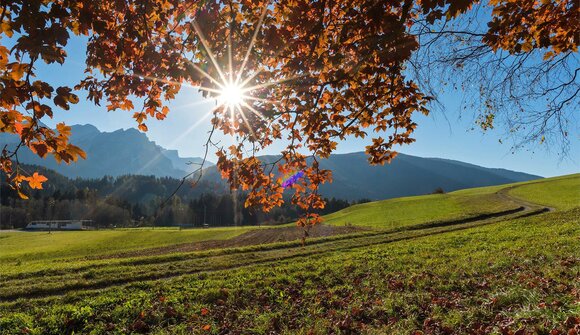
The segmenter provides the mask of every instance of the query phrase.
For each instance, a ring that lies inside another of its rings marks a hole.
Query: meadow
[[[124,229],[93,231],[55,231],[50,234],[46,232],[34,232],[0,233],[0,239],[2,246],[0,253],[0,265],[7,267],[16,264],[20,267],[28,268],[52,262],[58,262],[63,259],[88,257],[132,250],[136,250],[183,243],[191,243],[209,240],[219,240],[232,238],[253,228],[215,228],[210,230],[204,229],[189,230],[149,228],[150,229]]]
[[[212,229],[185,231],[116,231],[65,233],[10,233],[0,234],[0,334],[116,334],[139,333],[164,334],[359,334],[488,334],[569,334],[580,327],[580,180],[579,174],[530,182],[466,190],[449,193],[396,199],[357,205],[327,216],[327,224],[336,228],[352,226],[358,229],[346,233],[308,239],[304,246],[297,240],[252,245],[232,243],[223,247],[229,241],[242,241],[247,234],[273,233],[275,229]],[[208,245],[207,249],[182,249],[183,244]]]

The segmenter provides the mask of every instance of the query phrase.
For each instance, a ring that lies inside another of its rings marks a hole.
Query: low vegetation
[[[422,197],[398,199],[355,206],[341,215],[376,228],[356,231],[347,234],[308,239],[306,246],[294,241],[195,251],[124,255],[117,250],[110,250],[99,257],[62,256],[61,260],[47,258],[32,267],[19,265],[0,251],[4,273],[0,280],[0,334],[116,334],[139,333],[164,334],[254,334],[277,333],[322,334],[382,334],[386,333],[409,334],[488,334],[571,334],[580,329],[580,219],[577,190],[580,174],[563,178],[501,187],[485,188]],[[392,224],[365,216],[361,208],[399,220]],[[546,213],[532,201],[558,209]],[[414,219],[402,220],[403,207]],[[22,233],[9,233],[0,243]],[[230,232],[237,234],[238,230],[223,230],[223,239]],[[511,210],[503,214],[483,216],[492,212]],[[431,216],[420,210],[437,212]],[[338,216],[329,215],[329,223]]]

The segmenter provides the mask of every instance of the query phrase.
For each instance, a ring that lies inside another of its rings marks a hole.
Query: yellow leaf
[[[20,189],[17,189],[18,194],[20,198],[26,200],[30,198],[22,192],[21,191]]]
[[[0,32],[2,32],[8,36],[10,39],[13,35],[13,33],[10,22],[6,21],[5,21],[0,24]]]

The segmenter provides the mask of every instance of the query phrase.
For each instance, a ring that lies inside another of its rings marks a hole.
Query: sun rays
[[[266,2],[263,8],[260,16],[255,25],[255,28],[243,58],[238,69],[234,69],[232,53],[231,33],[227,38],[227,52],[228,64],[219,64],[216,56],[204,34],[198,24],[194,22],[192,26],[206,52],[205,53],[214,69],[217,74],[217,78],[200,68],[197,64],[191,63],[192,67],[212,83],[215,87],[207,87],[201,86],[197,87],[199,90],[207,92],[214,98],[218,105],[210,112],[214,113],[217,109],[224,108],[229,114],[230,121],[234,122],[238,114],[251,132],[253,132],[253,128],[249,122],[248,112],[253,114],[260,119],[265,121],[264,116],[252,106],[254,102],[271,103],[275,103],[275,101],[264,99],[254,96],[255,91],[261,89],[277,84],[277,82],[267,83],[250,86],[248,85],[261,71],[257,69],[250,69],[246,72],[247,65],[267,13],[268,7],[268,2]]]
[[[202,50],[197,59],[189,59],[187,65],[191,71],[196,72],[204,83],[179,82],[165,79],[155,78],[138,74],[129,74],[129,76],[152,81],[156,81],[174,85],[179,85],[204,92],[204,100],[185,104],[180,108],[191,107],[213,102],[215,105],[204,113],[197,122],[188,127],[187,131],[176,138],[175,142],[182,139],[205,121],[212,116],[222,118],[224,122],[229,123],[230,134],[235,134],[237,127],[243,126],[247,132],[254,136],[259,122],[268,123],[268,118],[264,116],[262,111],[266,106],[273,107],[279,104],[279,100],[264,97],[265,91],[301,76],[261,82],[255,79],[268,68],[264,66],[251,66],[252,51],[255,46],[267,15],[269,2],[267,1],[262,9],[259,18],[253,23],[254,29],[244,51],[239,53],[242,59],[234,59],[232,44],[232,32],[225,37],[227,50],[217,53],[197,22],[192,22],[191,27],[200,44]]]

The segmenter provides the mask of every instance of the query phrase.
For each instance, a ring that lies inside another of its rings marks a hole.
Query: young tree
[[[340,141],[350,136],[365,137],[376,132],[366,149],[371,164],[383,164],[396,156],[393,146],[413,142],[412,134],[417,126],[413,119],[414,113],[428,113],[427,105],[431,100],[408,75],[413,54],[420,50],[422,30],[467,13],[476,2],[472,0],[411,0],[389,1],[363,0],[354,5],[351,1],[288,1],[213,0],[207,1],[154,0],[128,1],[17,0],[0,4],[1,37],[14,43],[12,48],[0,45],[0,131],[19,134],[21,141],[17,148],[3,148],[0,160],[1,169],[10,176],[13,187],[20,191],[20,184],[27,181],[33,189],[42,187],[43,175],[25,175],[18,167],[17,152],[24,145],[42,157],[52,155],[59,161],[69,163],[86,156],[80,148],[68,142],[71,128],[60,122],[54,131],[42,125],[41,119],[54,116],[49,99],[59,108],[66,109],[78,102],[77,91],[85,90],[94,104],[106,103],[108,110],[122,109],[132,112],[140,130],[146,131],[149,118],[164,119],[169,111],[165,101],[173,99],[183,85],[193,86],[221,102],[212,112],[212,130],[206,143],[206,153],[212,147],[217,151],[217,167],[233,188],[249,190],[246,206],[259,205],[267,211],[283,202],[283,181],[273,173],[277,169],[280,175],[302,171],[304,177],[290,186],[294,191],[292,202],[304,209],[322,208],[324,204],[318,192],[319,185],[331,180],[331,172],[320,169],[317,159],[328,157]],[[524,53],[540,48],[547,50],[547,58],[578,50],[578,4],[571,0],[545,0],[540,3],[511,0],[489,1],[493,16],[477,41],[493,52]],[[35,65],[39,62],[64,64],[66,57],[65,47],[71,34],[90,36],[87,47],[86,74],[75,87],[56,87],[35,76]],[[286,141],[280,160],[261,163],[254,154],[277,140]],[[215,130],[234,136],[237,144],[227,147],[219,146],[211,140]],[[310,212],[299,220],[300,225],[315,224],[320,218]]]

